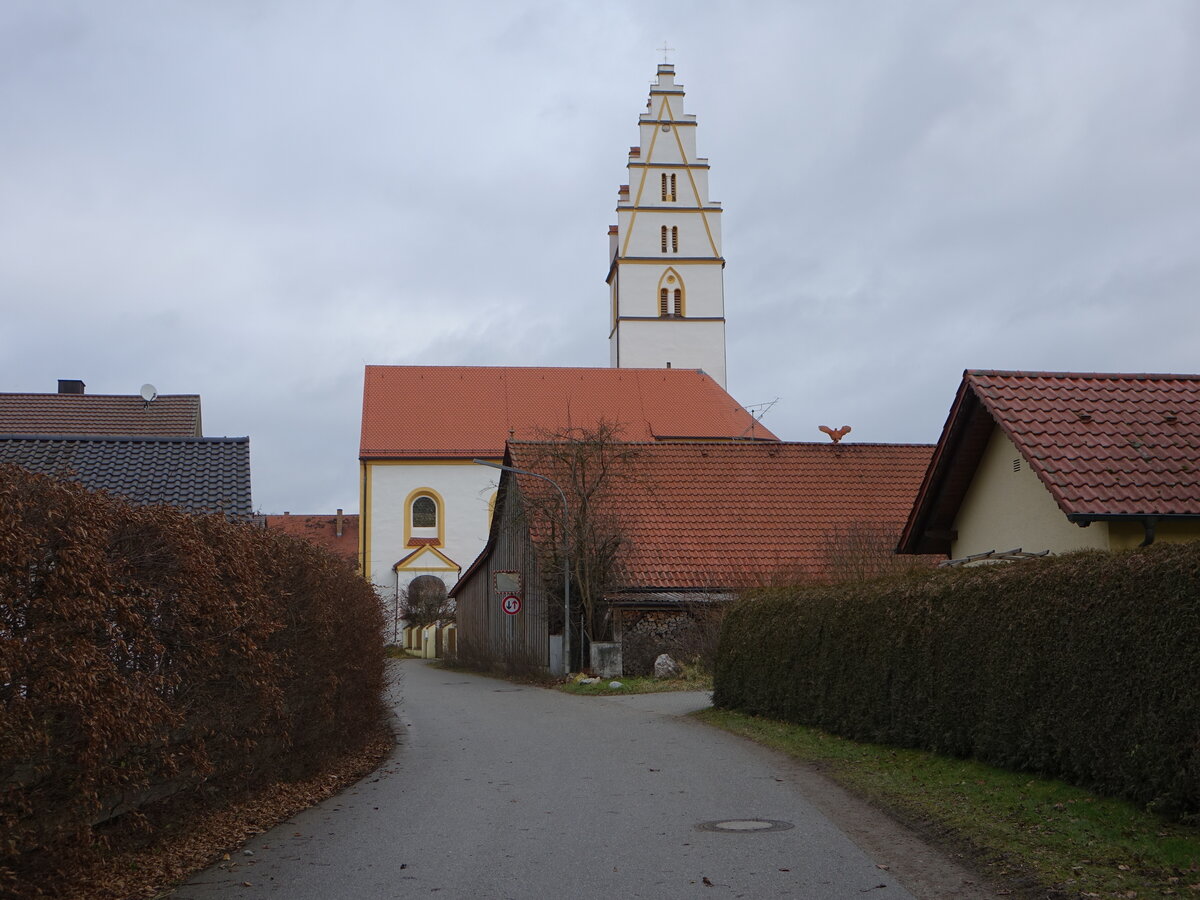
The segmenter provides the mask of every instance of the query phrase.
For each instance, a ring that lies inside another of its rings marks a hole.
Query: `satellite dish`
[[[154,400],[159,395],[154,385],[148,383],[141,386],[140,393],[141,397],[148,403]]]

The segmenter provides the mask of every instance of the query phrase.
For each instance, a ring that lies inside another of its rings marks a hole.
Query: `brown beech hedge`
[[[1200,812],[1200,543],[1154,546],[1125,553],[1086,552],[1014,564],[941,571],[881,581],[816,588],[764,590],[747,596],[731,610],[724,623],[715,671],[715,705],[811,726],[855,739],[919,748],[1052,776],[1194,820]]]
[[[218,803],[269,782],[303,778],[376,735],[382,721],[383,654],[381,609],[372,589],[347,563],[298,539],[216,517],[192,516],[168,507],[135,508],[104,495],[12,467],[0,467],[0,895],[38,883],[51,893],[55,878],[98,848],[115,823],[142,818],[146,809],[189,810]]]

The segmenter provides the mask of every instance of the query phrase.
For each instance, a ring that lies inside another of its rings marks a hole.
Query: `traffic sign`
[[[522,581],[521,572],[505,570],[503,571],[497,571],[493,573],[493,581],[496,592],[501,595],[518,594],[522,592]]]
[[[520,597],[516,595],[508,595],[502,599],[502,608],[505,613],[510,615],[514,615],[520,612],[522,608],[522,602]]]

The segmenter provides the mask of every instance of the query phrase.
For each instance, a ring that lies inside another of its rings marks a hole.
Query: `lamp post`
[[[568,534],[569,508],[565,494],[560,486],[551,478],[534,472],[481,459],[473,459],[472,463],[536,478],[551,484],[558,492],[562,501],[563,509],[562,536],[562,559],[563,571],[564,607],[563,655],[565,674],[569,674],[570,664],[570,636],[569,547]]]

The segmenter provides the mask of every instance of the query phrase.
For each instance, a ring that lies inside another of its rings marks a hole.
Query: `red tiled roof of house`
[[[947,534],[994,426],[998,426],[1014,444],[1066,515],[1080,517],[1200,515],[1200,375],[1132,374],[966,370],[904,534],[903,547],[908,553],[945,543]]]
[[[1200,376],[968,371],[964,379],[1068,514],[1097,515],[1200,514]]]
[[[858,554],[892,553],[933,449],[927,445],[799,443],[680,443],[631,444],[636,454],[602,500],[604,510],[617,517],[626,545],[621,552],[624,585],[629,588],[741,588],[778,579],[835,578],[853,567],[866,565]],[[550,474],[539,443],[512,443],[510,449],[513,465]],[[522,493],[536,495],[549,489],[533,478],[519,477]]]
[[[263,516],[264,526],[270,530],[277,530],[308,541],[356,564],[358,560],[359,518],[357,514],[341,514],[341,536],[338,535],[338,515],[323,514],[317,515],[300,515],[284,514]]]
[[[712,378],[696,370],[674,369],[554,368],[441,366],[367,366],[365,374],[360,458],[500,458],[507,439],[533,440],[572,426],[592,428],[601,420],[620,424],[625,440],[716,439],[742,438],[775,441],[776,437],[739,406]]]
[[[0,393],[0,433],[27,435],[202,437],[200,399],[199,395],[163,395],[150,402],[137,395],[97,395],[54,393]]]

